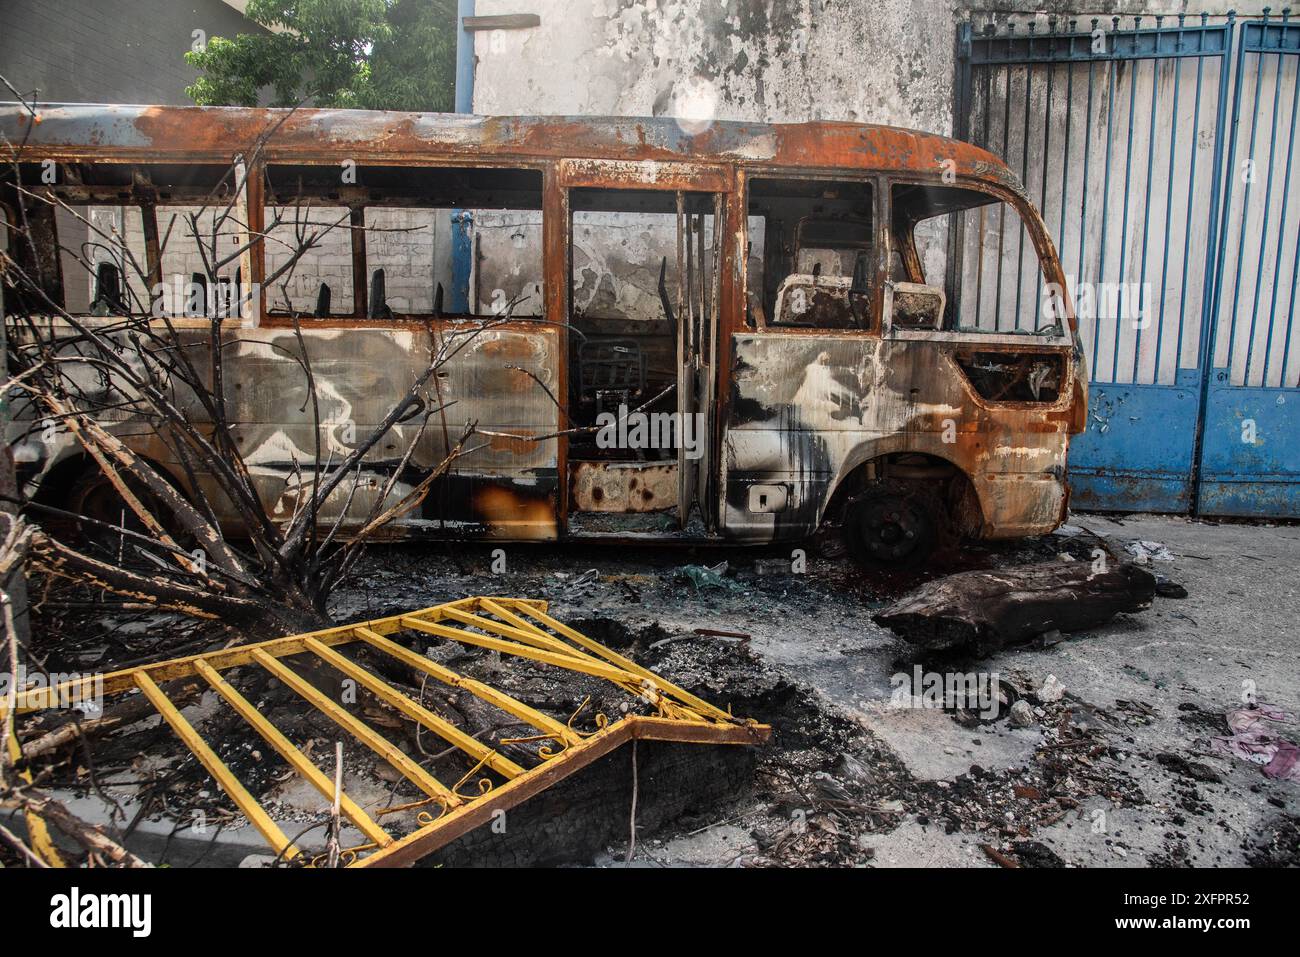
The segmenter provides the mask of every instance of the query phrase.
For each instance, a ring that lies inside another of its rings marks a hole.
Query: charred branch
[[[964,572],[931,581],[874,615],[872,620],[895,631],[907,641],[930,651],[989,654],[1005,646],[1022,643],[1051,631],[1070,632],[1099,626],[1119,614],[1148,609],[1155,595],[1155,578],[1149,571],[1129,563],[1109,563],[1099,568],[1088,562],[1072,561],[1017,568]]]

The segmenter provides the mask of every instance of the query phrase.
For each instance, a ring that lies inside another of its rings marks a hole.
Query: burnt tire
[[[102,472],[95,470],[84,473],[69,489],[67,510],[89,521],[73,519],[66,530],[72,544],[102,560],[119,561],[126,567],[135,567],[142,562],[134,542],[110,526],[119,526],[128,531],[153,537],[146,526],[128,506],[116,488]],[[128,488],[154,516],[165,522],[167,515],[153,495],[138,480],[127,478]]]
[[[847,551],[843,529],[837,526],[823,526],[811,540],[812,548],[819,557],[831,561],[838,561],[846,555]]]
[[[846,547],[853,558],[861,565],[874,568],[912,568],[924,564],[932,557],[944,536],[946,516],[940,497],[923,485],[887,481],[873,485],[852,500],[848,507],[842,531]]]

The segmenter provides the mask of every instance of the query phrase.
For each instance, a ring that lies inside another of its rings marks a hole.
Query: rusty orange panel
[[[574,508],[579,511],[618,513],[651,512],[678,507],[678,463],[644,462],[578,462],[572,469],[570,495]]]
[[[0,133],[11,142],[24,142],[24,154],[32,158],[228,162],[236,151],[247,150],[270,132],[261,154],[269,162],[329,162],[343,154],[361,163],[427,164],[434,160],[538,157],[726,164],[903,171],[932,174],[949,159],[953,173],[996,183],[1025,196],[1018,179],[1005,163],[984,149],[946,137],[886,126],[838,122],[771,124],[719,121],[694,136],[683,131],[671,117],[491,117],[349,110],[144,106],[60,106],[43,108],[35,125],[23,106],[0,107]]]
[[[651,159],[642,160],[563,159],[558,162],[560,181],[566,187],[643,188],[723,192],[729,187],[726,167],[696,163],[665,162]]]

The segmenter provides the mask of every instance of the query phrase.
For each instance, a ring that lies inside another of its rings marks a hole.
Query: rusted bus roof
[[[272,161],[301,161],[345,155],[364,162],[406,162],[430,158],[431,153],[511,157],[582,157],[633,160],[769,164],[774,166],[898,170],[933,173],[951,159],[953,173],[989,180],[1023,194],[1018,178],[999,158],[977,146],[943,136],[886,126],[838,122],[776,124],[718,121],[696,136],[683,131],[675,119],[664,117],[502,117],[345,110],[99,105],[42,105],[38,124],[20,104],[0,104],[0,133],[11,143],[22,143],[33,158],[84,159],[89,156],[129,160],[177,159],[228,162],[235,152],[248,149],[260,135],[276,130],[265,151]]]

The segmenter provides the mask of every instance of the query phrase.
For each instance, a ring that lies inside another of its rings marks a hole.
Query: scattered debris
[[[1222,783],[1222,778],[1219,773],[1203,764],[1191,761],[1179,755],[1167,752],[1156,753],[1157,762],[1178,775],[1204,783]]]
[[[1251,867],[1267,867],[1274,868],[1283,867],[1294,868],[1300,865],[1300,817],[1287,814],[1278,816],[1260,828],[1256,834],[1247,862]]]
[[[578,575],[571,577],[564,573],[556,573],[556,577],[562,580],[562,593],[565,598],[571,599],[584,592],[593,584],[599,580],[600,576],[599,571],[593,567]]]
[[[1295,722],[1294,715],[1278,707],[1260,702],[1256,705],[1230,710],[1225,717],[1232,735],[1214,737],[1212,742],[1216,751],[1246,760],[1261,766],[1263,773],[1270,778],[1300,782],[1300,750],[1294,742],[1277,736],[1266,723]]]
[[[789,576],[793,574],[792,566],[789,559],[781,558],[761,558],[754,561],[754,570],[757,575],[764,576]]]
[[[1138,564],[1145,564],[1152,561],[1171,562],[1175,561],[1175,557],[1166,545],[1158,542],[1139,540],[1125,543],[1124,550],[1131,555]]]
[[[981,850],[994,862],[1005,868],[1063,868],[1067,865],[1055,852],[1041,842],[1029,840],[1011,842],[1006,851],[988,844],[981,844]]]
[[[908,641],[934,651],[965,650],[983,656],[1011,644],[1023,643],[1053,630],[1068,632],[1103,624],[1119,613],[1146,610],[1153,601],[1155,582],[1151,573],[1130,563],[1108,565],[1101,571],[1081,562],[1058,562],[1032,566],[964,572],[931,581],[874,615],[873,620],[891,629]]]
[[[1039,641],[1042,648],[1049,648],[1061,642],[1063,639],[1060,629],[1052,629],[1049,631],[1045,632],[1039,636]]]
[[[989,844],[985,843],[980,845],[982,851],[992,860],[1004,868],[1013,869],[1021,867],[1019,862],[1003,853]]]
[[[1116,699],[1116,710],[1121,713],[1119,717],[1126,723],[1132,726],[1144,727],[1150,725],[1157,712],[1153,707],[1143,701],[1123,699]]]
[[[718,638],[723,642],[742,644],[750,640],[750,636],[745,634],[709,629],[694,629],[691,633],[669,636],[658,640],[649,645],[650,649],[654,650],[669,644],[693,640],[697,638],[706,637]]]
[[[1187,589],[1182,585],[1162,575],[1155,574],[1155,594],[1161,597],[1176,599],[1184,599],[1188,597]]]
[[[1039,841],[1025,840],[1011,843],[1011,849],[1021,866],[1027,868],[1062,868],[1066,866],[1065,861],[1049,847]]]
[[[713,566],[693,565],[682,566],[678,571],[679,575],[685,578],[692,586],[697,594],[706,588],[717,588],[727,590],[734,590],[738,588],[738,584],[734,581],[725,577],[728,567],[728,562],[724,561]]]
[[[997,672],[1001,701],[996,718],[983,722],[963,709],[927,714],[921,728],[952,729],[928,739],[942,753],[933,770],[913,761],[927,734],[900,743],[864,724],[857,707],[872,707],[862,687],[900,666],[900,643],[860,618],[925,580],[926,572],[866,576],[846,565],[809,555],[809,575],[798,580],[756,575],[749,562],[721,571],[725,590],[706,586],[699,600],[686,587],[679,556],[658,548],[620,549],[616,556],[594,548],[540,546],[512,561],[507,580],[510,593],[559,595],[572,627],[693,694],[772,726],[774,745],[767,748],[687,748],[662,745],[674,762],[671,770],[651,752],[652,741],[637,742],[641,797],[633,866],[846,866],[905,862],[959,867],[962,862],[988,865],[984,843],[1021,868],[1100,863],[1119,867],[1250,862],[1279,867],[1300,855],[1300,832],[1287,828],[1294,789],[1201,757],[1213,735],[1229,734],[1224,715],[1167,658],[1115,655],[1114,646],[1049,664],[1041,650],[1000,657],[984,666]],[[621,749],[509,811],[509,835],[479,828],[434,853],[425,863],[449,865],[507,860],[511,864],[622,866],[627,853],[631,747]],[[371,552],[333,610],[339,619],[378,618],[476,591],[488,561],[471,547],[444,556],[408,544]],[[92,740],[97,757],[119,737],[127,744],[92,769],[120,799],[127,774],[161,782],[147,822],[164,834],[198,808],[219,825],[252,832],[191,756],[189,766],[134,767],[137,753],[152,754],[172,735],[148,721]],[[596,711],[615,717],[610,698],[588,692],[608,683],[569,673],[560,688],[548,677],[556,669],[524,661],[522,667],[486,648],[464,648],[455,642],[437,642],[434,660],[458,672],[491,676],[490,684],[574,727],[593,729]],[[312,800],[289,802],[287,789],[319,797],[253,732],[215,748],[293,835],[321,818]],[[386,782],[367,751],[345,751],[345,791],[358,782],[380,779],[366,808],[394,836],[416,830],[415,808],[378,816],[387,799],[396,808],[425,797],[389,767]],[[962,568],[1021,567],[1051,561],[1062,551],[1089,568],[1097,543],[1092,534],[983,546],[964,558]],[[422,762],[445,745],[423,729],[423,748],[414,743],[419,727],[362,692],[357,714]],[[65,669],[93,650],[114,668],[144,654],[116,636],[79,628],[95,640],[46,645]],[[278,712],[272,718],[328,774],[334,768],[330,721],[300,724],[299,714]],[[1176,611],[1148,614],[1098,631],[1129,646],[1147,630],[1168,636]],[[477,732],[473,696],[428,682],[423,705],[437,711],[454,706]],[[249,696],[262,711],[294,701],[294,692],[271,682]],[[1085,701],[1094,666],[1112,677],[1122,697]],[[472,768],[456,753],[427,766],[450,783]],[[568,595],[563,583],[598,564],[601,574],[580,595]],[[581,831],[559,826],[562,806],[580,807],[588,819]],[[230,639],[212,628],[201,646],[166,656],[213,648]],[[75,612],[59,609],[60,634],[79,631]],[[227,741],[226,727],[195,722],[207,739]],[[420,681],[383,674],[414,699]],[[1031,720],[1022,728],[1006,720],[1019,700]],[[633,583],[641,600],[631,618],[623,582]],[[491,746],[519,731],[490,729],[482,740]],[[479,843],[512,839],[509,858]],[[723,557],[721,550],[699,549],[707,570]],[[1223,775],[1219,785],[1176,757]],[[937,667],[967,673],[975,668],[958,660]],[[1193,609],[1207,608],[1205,587],[1197,587]],[[81,777],[75,793],[90,796],[90,779]],[[183,867],[175,840],[167,864]],[[1255,805],[1285,816],[1261,820]],[[600,826],[599,843],[586,851],[591,830]],[[1243,781],[1255,781],[1257,795],[1241,794]],[[55,727],[23,733],[25,742]]]
[[[752,636],[746,633],[728,631],[706,628],[695,628],[692,632],[696,635],[717,637],[742,640],[745,641],[751,640]]]
[[[1064,687],[1055,674],[1049,674],[1044,681],[1038,690],[1037,695],[1040,700],[1044,702],[1056,702],[1061,700],[1065,696],[1066,692]]]
[[[1018,727],[1027,727],[1033,724],[1035,720],[1033,708],[1028,701],[1022,699],[1015,702],[1010,709],[1009,714],[1009,719],[1012,725]]]

